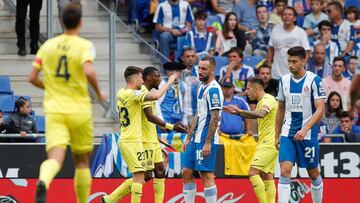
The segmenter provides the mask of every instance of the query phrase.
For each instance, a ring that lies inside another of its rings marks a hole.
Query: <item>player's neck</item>
[[[78,36],[80,33],[81,32],[77,29],[72,29],[74,30],[65,30],[64,33],[66,35],[74,35]]]
[[[126,87],[124,88],[128,89],[137,90],[137,86],[135,84],[131,83],[127,83]]]
[[[295,79],[299,79],[303,77],[305,74],[307,72],[303,69],[304,70],[300,70],[297,74],[293,74],[293,76]]]
[[[265,91],[260,91],[258,94],[257,102],[258,101],[259,101],[264,97],[265,93]]]
[[[210,76],[208,80],[202,83],[205,85],[207,85],[214,80],[214,79],[215,78]]]

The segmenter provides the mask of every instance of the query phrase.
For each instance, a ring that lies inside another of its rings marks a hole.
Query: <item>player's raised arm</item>
[[[224,106],[223,109],[225,111],[232,114],[241,116],[245,118],[251,119],[264,118],[269,111],[267,106],[264,105],[260,110],[250,111],[239,109],[237,106],[233,105],[227,105],[229,106]]]
[[[167,83],[159,89],[160,90],[150,92],[146,95],[145,100],[146,101],[152,101],[157,100],[165,94],[169,87],[173,84],[175,80],[177,80],[179,76],[176,74],[174,74],[170,76]]]
[[[97,79],[96,74],[93,67],[92,62],[88,61],[85,61],[83,65],[84,72],[90,85],[93,87],[97,95],[99,100],[101,101],[105,101],[106,97],[104,93],[102,92],[101,91],[98,85],[98,83]]]

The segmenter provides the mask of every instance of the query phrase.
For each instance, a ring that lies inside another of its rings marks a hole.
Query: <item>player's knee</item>
[[[291,167],[290,169],[286,167],[282,167],[281,170],[281,176],[288,177],[290,177],[291,173]]]
[[[184,180],[191,179],[192,175],[192,170],[191,169],[183,168],[181,172],[182,177]]]
[[[162,166],[158,168],[156,167],[154,172],[155,174],[155,178],[165,178],[165,168]]]
[[[204,173],[205,172],[201,173],[201,179],[204,185],[205,186],[209,186],[214,185],[214,175],[211,173],[206,172]]]
[[[310,179],[314,180],[318,178],[320,175],[320,170],[319,172],[318,168],[313,168],[315,169],[308,169],[308,172]]]
[[[152,178],[152,171],[146,171],[145,175],[144,176],[144,181],[147,182],[151,180]]]

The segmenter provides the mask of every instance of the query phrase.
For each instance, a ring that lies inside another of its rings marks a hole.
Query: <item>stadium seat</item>
[[[6,115],[6,113],[10,113],[14,112],[15,106],[15,100],[13,95],[0,95],[0,108]]]
[[[219,25],[222,25],[220,17],[214,14],[210,14],[210,12],[207,16],[206,23],[206,27],[213,26],[214,26],[214,22],[215,23]]]
[[[297,16],[296,21],[296,25],[299,27],[303,28],[303,25],[305,17],[303,16]]]
[[[220,69],[224,66],[228,64],[228,62],[227,57],[221,56],[215,56],[214,58],[216,63],[215,70],[215,77],[218,79],[220,76]]]
[[[264,58],[260,56],[245,56],[244,59],[243,63],[246,65],[251,66],[252,68],[256,70],[258,68],[257,66]]]
[[[45,133],[45,117],[43,116],[35,116],[35,120],[37,128],[40,134],[41,133]]]
[[[0,76],[0,94],[3,95],[13,95],[13,91],[11,90],[11,86],[9,77],[7,76]]]

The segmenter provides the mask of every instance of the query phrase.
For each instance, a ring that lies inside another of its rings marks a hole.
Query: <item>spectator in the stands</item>
[[[24,56],[27,54],[26,49],[26,38],[25,33],[26,27],[25,22],[27,15],[28,5],[29,9],[30,22],[29,26],[30,36],[30,54],[36,54],[39,48],[38,45],[39,38],[40,22],[40,13],[42,6],[43,0],[16,0],[16,23],[15,21],[17,38],[18,54],[20,56]]]
[[[251,128],[251,124],[252,124],[250,119],[244,119],[243,117],[231,114],[224,111],[222,111],[221,116],[220,128],[220,132],[223,133],[227,134],[231,136],[237,135],[239,136],[246,133],[248,134],[252,134]],[[232,82],[228,81],[223,81],[221,84],[223,93],[224,95],[224,106],[230,105],[235,105],[240,109],[249,111],[251,109],[250,108],[247,102],[241,97],[234,95],[235,89],[235,88]]]
[[[30,103],[27,99],[23,97],[19,97],[17,101],[15,103],[15,112],[9,115],[6,120],[5,124],[7,127],[7,133],[14,134],[20,134],[22,138],[8,138],[15,142],[36,142],[37,140],[36,138],[29,136],[29,134],[38,133],[38,132],[34,118],[30,116],[31,109],[30,104]]]
[[[315,34],[319,33],[319,30],[317,30],[317,27],[320,22],[324,20],[328,20],[328,16],[324,13],[322,11],[323,9],[322,4],[322,0],[311,0],[311,13],[305,16],[303,27],[305,29],[308,36],[312,36]]]
[[[246,45],[246,39],[244,31],[240,30],[237,25],[238,23],[238,19],[235,13],[234,12],[230,12],[226,14],[223,29],[222,31],[218,31],[217,36],[216,44],[215,46],[215,50],[218,54],[219,55],[226,55],[230,49],[234,47],[239,47],[243,51]]]
[[[326,49],[326,56],[330,62],[331,65],[335,56],[336,57],[340,55],[340,48],[339,44],[331,40],[331,28],[332,24],[329,21],[325,20],[323,21],[321,21],[318,25],[318,29],[320,33],[320,38],[316,40],[313,44],[315,45],[320,44],[320,43],[324,45]]]
[[[316,74],[322,78],[324,78],[330,76],[332,72],[332,67],[329,60],[326,56],[326,49],[324,45],[320,43],[321,44],[317,44],[314,49],[313,56],[310,58],[305,67],[305,69],[310,71]]]
[[[253,68],[247,65],[243,64],[243,54],[241,49],[236,47],[234,47],[229,51],[228,58],[228,65],[225,66],[220,69],[220,82],[227,81],[227,82],[231,81],[235,87],[235,91],[237,95],[245,96],[246,94],[246,87],[247,81],[253,77],[254,77],[254,72]]]
[[[266,57],[268,49],[269,40],[270,38],[270,34],[273,28],[273,24],[269,24],[268,22],[269,18],[269,14],[265,5],[260,5],[256,7],[256,15],[259,22],[259,26],[256,27],[256,32],[254,37],[252,41],[253,55],[259,56]]]
[[[158,109],[156,112],[157,116],[163,120],[168,123],[176,123],[180,122],[185,125],[188,126],[187,115],[184,114],[190,114],[192,113],[184,110],[189,108],[184,106],[184,104],[188,104],[188,102],[184,102],[185,90],[186,86],[184,82],[179,78],[166,92],[160,99],[156,101],[156,109]],[[177,73],[175,74],[181,75],[181,71],[185,69],[186,67],[184,64],[176,62],[168,62],[163,65],[163,67],[166,71],[166,77],[163,78],[159,86],[159,90],[163,85],[165,85],[171,75]]]
[[[3,113],[1,109],[0,112],[0,134],[2,134],[6,133],[6,125],[4,123],[3,117]]]
[[[214,40],[213,33],[207,31],[206,28],[206,23],[207,15],[205,12],[201,11],[197,11],[194,17],[195,17],[195,26],[192,30],[187,33],[186,38],[186,43],[184,47],[190,47],[194,49],[195,49],[196,53],[200,58],[204,56],[209,55],[213,56],[215,52],[214,44]]]
[[[290,73],[288,67],[287,54],[287,50],[295,46],[302,46],[306,51],[306,56],[305,63],[309,59],[310,51],[310,47],[307,36],[304,30],[294,24],[296,20],[296,12],[294,8],[290,7],[286,7],[282,14],[282,19],[284,24],[281,26],[275,26],[271,34],[269,44],[268,57],[267,61],[272,68],[272,75],[274,79],[278,79],[282,76]]]
[[[345,63],[343,58],[339,57],[335,57],[333,63],[333,67],[332,74],[324,79],[323,78],[323,82],[324,90],[328,96],[330,92],[335,91],[339,93],[341,97],[343,106],[343,109],[348,109],[349,99],[349,94],[351,85],[351,81],[342,76],[345,69]]]
[[[286,5],[293,7],[296,11],[298,15],[299,16],[303,16],[311,11],[310,1],[306,0],[307,1],[292,0],[288,0],[288,4]]]
[[[333,133],[336,134],[344,134],[345,141],[348,142],[360,142],[360,126],[355,125],[351,116],[347,111],[343,111],[340,115],[340,125],[335,129]],[[342,142],[342,140],[338,138],[332,138],[331,142]]]
[[[271,14],[269,19],[269,23],[275,25],[281,25],[283,24],[282,19],[282,13],[285,8],[287,5],[287,1],[285,0],[275,0],[275,8]]]
[[[340,123],[340,115],[343,110],[341,97],[339,93],[335,91],[332,91],[328,96],[328,100],[325,105],[325,114],[322,120],[321,121],[321,125],[326,127],[326,133],[332,134],[335,129]],[[326,138],[325,137],[324,142],[330,142],[330,138]]]
[[[197,108],[197,90],[200,83],[198,75],[197,56],[194,49],[190,48],[185,48],[182,57],[182,62],[186,67],[187,68],[182,71],[182,75],[181,77],[182,79],[185,83],[187,88],[185,90],[184,102],[184,106],[188,108],[189,109],[184,109],[185,112],[191,112],[191,114],[189,113],[187,118],[188,122],[191,122],[194,115],[195,115]]]
[[[352,79],[352,77],[355,73],[356,67],[357,69],[358,61],[358,57],[356,56],[350,56],[348,60],[347,67],[345,71],[343,72],[343,76],[351,81]]]
[[[183,0],[166,0],[158,5],[154,17],[153,21],[156,25],[155,26],[156,31],[160,33],[159,41],[160,45],[160,51],[165,57],[169,58],[170,54],[170,43],[175,42],[177,37],[185,35],[187,31],[191,30],[192,23],[193,21],[193,17],[189,3]],[[162,59],[163,63],[166,60]]]
[[[360,29],[360,22],[359,15],[359,11],[356,6],[350,6],[346,8],[345,15],[346,19],[351,23],[354,29]]]
[[[226,14],[232,11],[234,7],[234,1],[232,0],[210,0],[211,8],[214,13],[216,13],[216,15],[220,17],[220,18],[223,23],[226,15]]]
[[[258,77],[263,81],[264,87],[264,91],[269,94],[273,95],[275,97],[277,96],[278,88],[278,80],[273,79],[271,76],[271,67],[269,67],[265,62],[264,64],[260,66],[258,70],[259,74]]]
[[[239,22],[239,28],[244,31],[254,33],[255,29],[258,25],[258,21],[256,17],[256,10],[257,0],[239,0],[235,5],[233,10],[236,14],[238,18]]]
[[[343,18],[343,8],[341,4],[341,3],[334,1],[329,3],[326,10],[330,20],[332,24],[331,31],[331,39],[335,42],[339,43],[340,46],[341,56],[344,56],[351,53],[353,49],[354,45],[354,31],[351,24],[348,20],[344,19]]]

